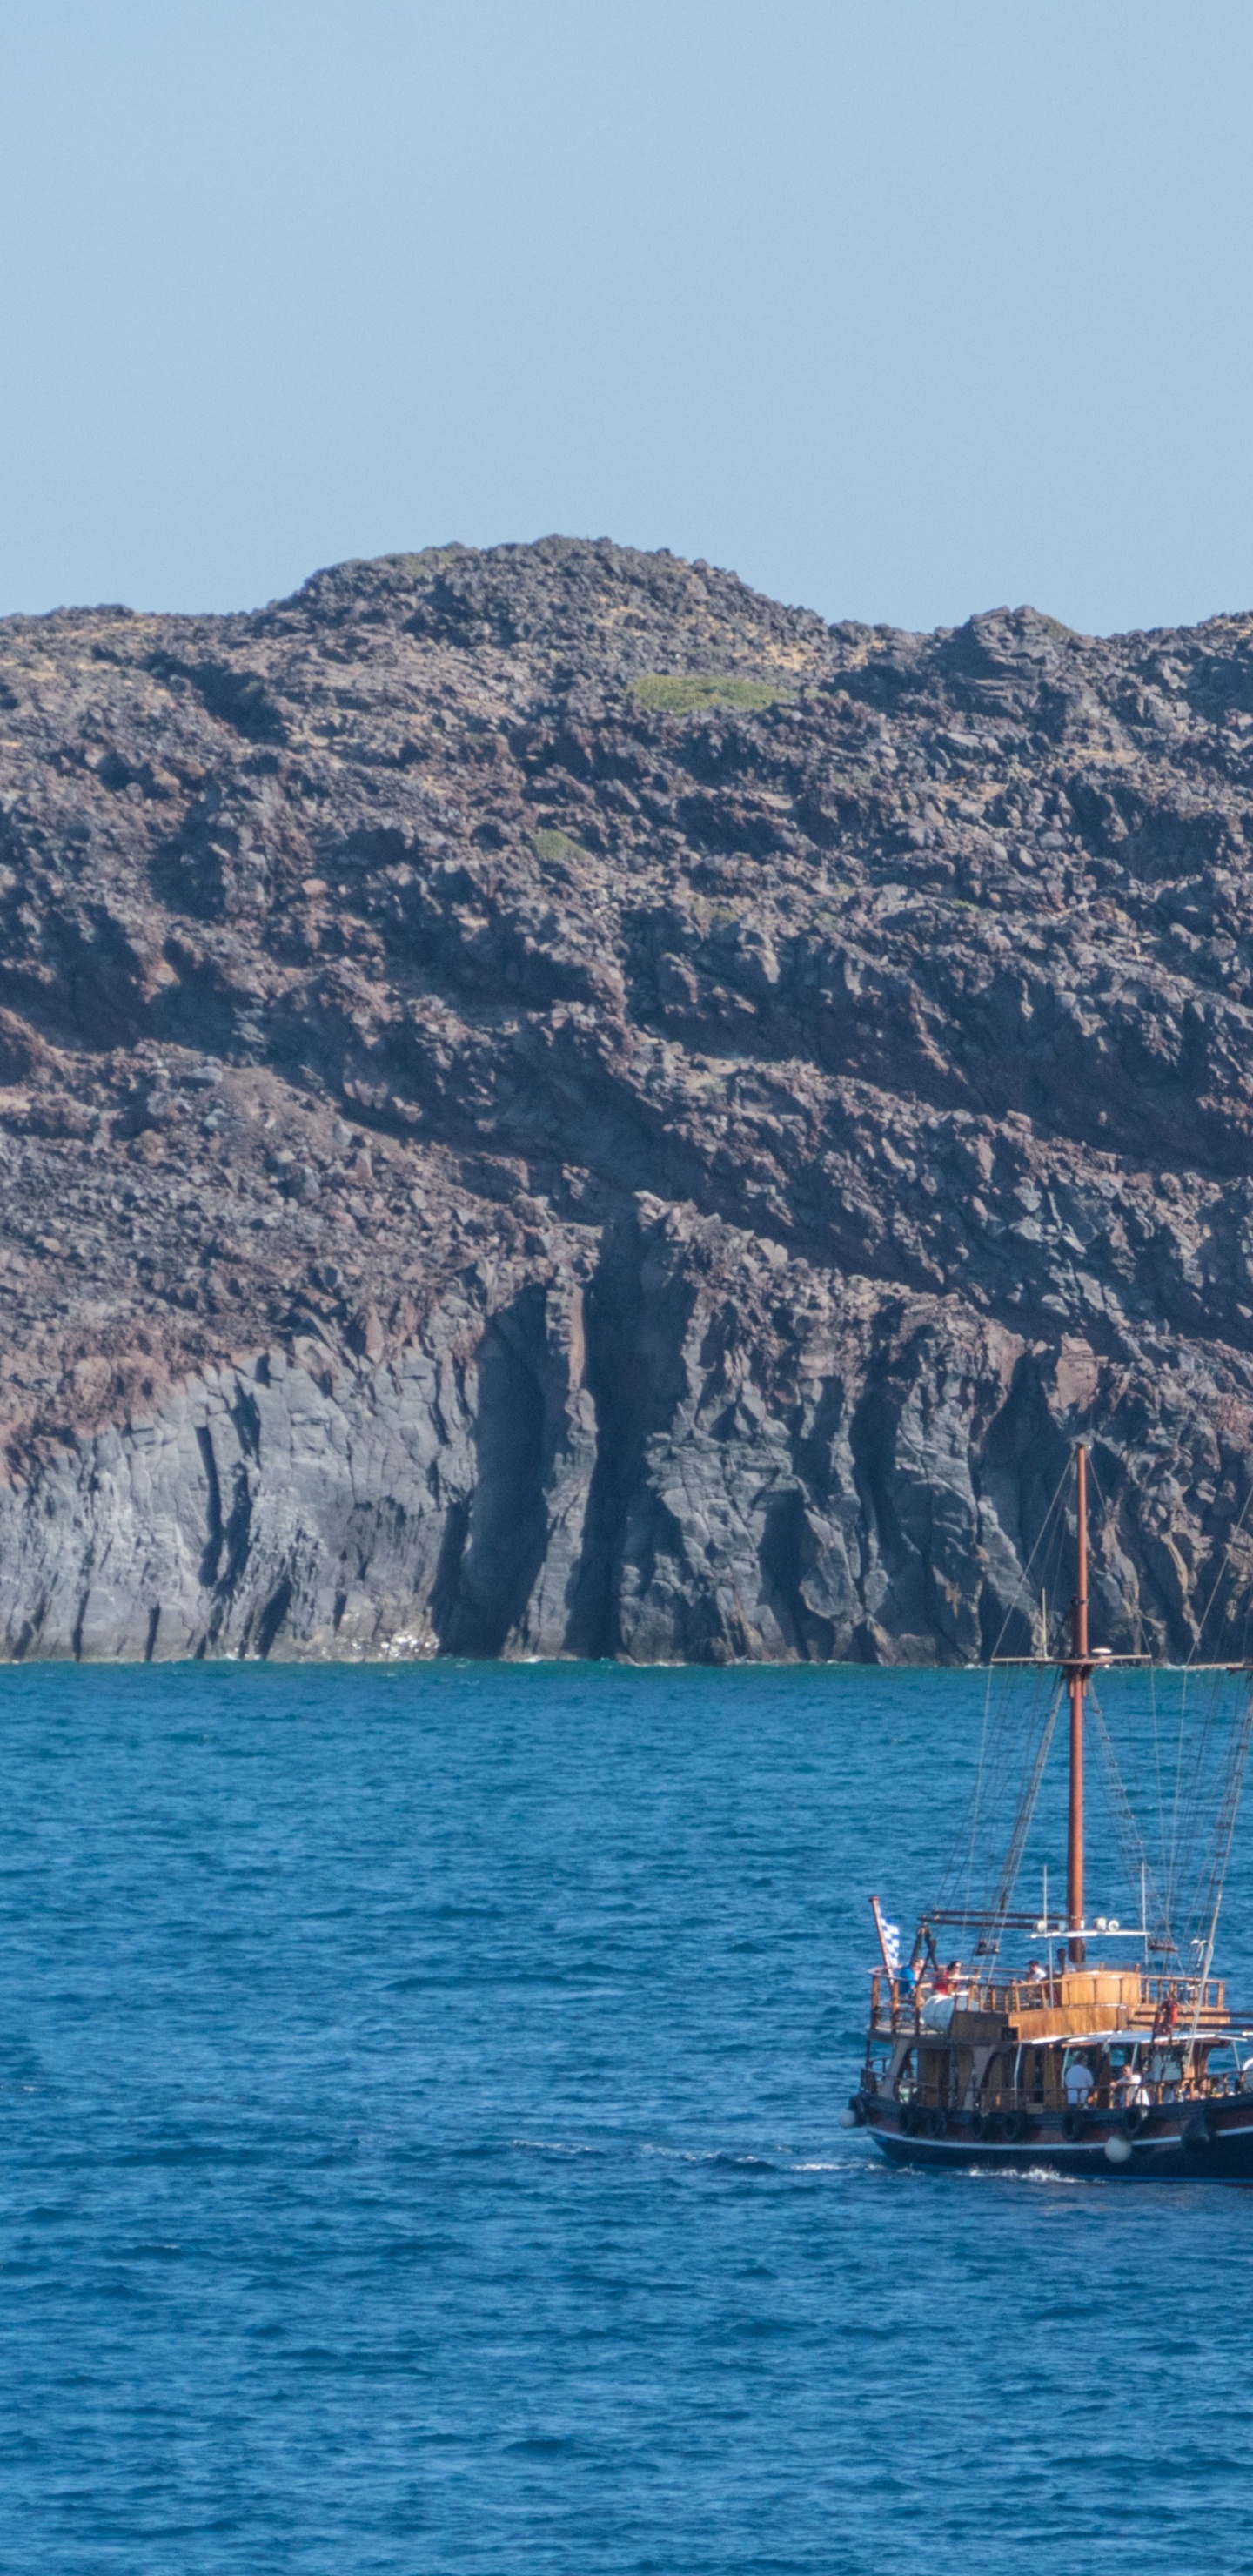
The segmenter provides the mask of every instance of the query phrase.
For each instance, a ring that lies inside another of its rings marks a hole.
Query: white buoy
[[[859,2125],[856,2115],[850,2107],[845,2107],[838,2116],[838,2125],[846,2129],[850,2129]]]
[[[1113,2132],[1105,2141],[1104,2151],[1106,2158],[1111,2164],[1120,2165],[1130,2160],[1133,2151],[1131,2144],[1127,2137],[1120,2132]]]

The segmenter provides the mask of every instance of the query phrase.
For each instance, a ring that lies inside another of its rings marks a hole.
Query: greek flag
[[[890,1974],[894,1975],[898,1974],[900,1963],[900,1926],[884,1918],[881,1925],[884,1954]]]

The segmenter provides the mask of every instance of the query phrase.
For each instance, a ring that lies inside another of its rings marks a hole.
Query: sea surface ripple
[[[968,1785],[983,1693],[978,1677],[855,1670],[635,1671],[593,1666],[305,1669],[196,1666],[128,1670],[29,1668],[0,1675],[5,1797],[0,1845],[0,2236],[5,2362],[0,2391],[0,2564],[25,2576],[247,2570],[250,2576],[742,2576],[943,2576],[1071,2569],[1112,2545],[1137,2572],[1247,2569],[1253,2195],[1236,2189],[895,2174],[837,2120],[858,2068],[872,1887],[899,1911],[930,1893]],[[1230,1955],[1249,1958],[1253,1875],[1241,1856],[1229,1895]]]

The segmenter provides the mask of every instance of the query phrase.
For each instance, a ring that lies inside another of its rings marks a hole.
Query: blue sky
[[[1152,0],[771,0],[771,4],[592,0],[0,0],[0,610],[104,600],[161,608],[248,607],[292,588],[320,563],[459,538],[478,545],[561,530],[702,556],[822,612],[925,627],[1026,598],[1088,632],[1183,621],[1253,604],[1248,452],[1253,392],[1253,7],[1217,0],[1193,10]]]

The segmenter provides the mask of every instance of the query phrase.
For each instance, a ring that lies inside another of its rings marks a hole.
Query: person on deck
[[[1065,2069],[1064,2086],[1068,2108],[1083,2109],[1093,2089],[1094,2080],[1090,2066],[1083,2058],[1074,2058]]]
[[[1043,1984],[1046,1980],[1046,1971],[1043,1965],[1037,1960],[1033,1958],[1028,1964],[1028,1980],[1033,1984]]]

